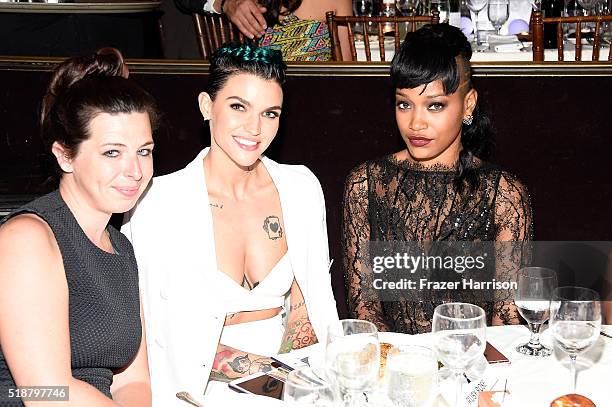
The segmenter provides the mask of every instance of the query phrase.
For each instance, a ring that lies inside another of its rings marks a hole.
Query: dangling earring
[[[464,117],[462,121],[464,125],[470,126],[473,122],[473,116],[471,115],[467,115],[469,116]]]

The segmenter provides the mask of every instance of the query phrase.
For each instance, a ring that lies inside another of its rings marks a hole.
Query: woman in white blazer
[[[167,406],[177,403],[176,392],[187,392],[197,398],[205,393],[209,379],[225,381],[271,367],[269,356],[325,340],[327,326],[338,319],[330,281],[324,198],[317,178],[305,166],[281,165],[262,155],[276,135],[282,108],[284,65],[277,51],[254,48],[246,44],[222,47],[212,58],[208,92],[199,94],[199,106],[204,118],[210,122],[211,147],[204,150],[184,169],[155,179],[136,209],[128,215],[122,230],[132,241],[138,261],[147,335],[149,362],[154,405]]]

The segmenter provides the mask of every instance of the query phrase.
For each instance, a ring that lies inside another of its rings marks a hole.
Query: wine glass
[[[303,367],[290,372],[284,385],[283,394],[284,405],[288,407],[304,407],[308,406],[331,407],[334,405],[334,397],[330,384],[315,371],[309,367]]]
[[[455,375],[456,387],[455,407],[463,406],[462,384],[463,384],[463,373],[483,355],[486,344],[486,322],[484,310],[476,305],[465,303],[446,303],[435,307],[432,325],[432,331],[434,335],[433,343],[438,359]]]
[[[397,0],[396,4],[398,9],[402,15],[403,16],[413,16],[417,15],[417,12],[418,0]]]
[[[494,27],[498,36],[502,26],[508,20],[509,14],[509,0],[489,0],[488,3],[487,10],[488,18]]]
[[[353,12],[354,16],[361,16],[372,17],[374,8],[373,0],[353,0]],[[363,33],[364,32],[362,23],[356,23],[355,27],[355,31]],[[368,32],[372,32],[376,31],[376,27],[368,26]],[[367,24],[372,24],[371,22]]]
[[[515,304],[521,316],[527,321],[531,336],[529,342],[516,347],[517,352],[527,355],[544,357],[552,354],[552,349],[548,348],[541,344],[539,338],[542,325],[549,317],[550,302],[554,291],[557,287],[557,277],[555,271],[547,268],[537,267],[526,267],[519,270],[517,289],[515,295]]]
[[[450,4],[449,0],[430,0],[429,13],[430,14],[437,10],[439,13],[439,23],[448,23],[450,14]]]
[[[433,351],[429,348],[423,346],[413,345],[405,345],[392,348],[388,353],[385,374],[385,379],[387,383],[387,392],[389,399],[393,402],[395,406],[421,406],[428,405],[436,393],[438,365]]]
[[[484,9],[488,2],[488,0],[466,0],[467,7],[475,14],[474,24],[474,41],[477,42],[478,36],[478,26],[479,12]]]
[[[335,382],[344,405],[355,406],[362,404],[364,393],[371,391],[378,381],[380,364],[380,347],[377,330],[375,325],[367,321],[349,319],[340,321],[329,326],[328,331],[326,351],[326,364],[333,374]]]
[[[590,289],[579,287],[559,287],[553,293],[550,310],[550,326],[554,343],[570,357],[571,393],[576,394],[576,372],[575,368],[577,355],[587,349],[596,342],[599,336],[601,325],[601,305],[598,293]]]

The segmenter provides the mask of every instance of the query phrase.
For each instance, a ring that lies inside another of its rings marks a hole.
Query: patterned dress
[[[272,27],[268,27],[264,35],[260,40],[259,47],[268,47],[282,51],[284,61],[327,61],[331,59],[331,47],[330,34],[326,23],[318,20],[302,20],[291,13],[285,16],[281,16],[281,21]]]

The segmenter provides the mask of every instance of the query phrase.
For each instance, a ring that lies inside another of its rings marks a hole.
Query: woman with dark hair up
[[[211,145],[202,151],[181,171],[153,179],[151,187],[128,218],[122,230],[133,243],[139,266],[145,316],[149,337],[149,355],[154,405],[167,406],[176,402],[176,393],[187,392],[196,398],[228,386],[221,382],[271,368],[271,356],[325,340],[326,327],[338,318],[330,282],[324,198],[317,178],[305,166],[278,164],[263,155],[277,133],[282,110],[285,69],[280,52],[244,44],[223,46],[212,56],[207,91],[199,94],[198,102],[202,115],[209,124]]]
[[[112,214],[129,211],[150,182],[153,171],[152,156],[153,142],[152,135],[158,116],[155,102],[149,94],[127,78],[128,71],[120,53],[114,49],[103,49],[93,56],[67,59],[56,69],[43,100],[41,119],[42,134],[47,150],[52,153],[59,178],[59,188],[17,210],[6,218],[0,229],[0,406],[23,406],[20,396],[40,394],[24,391],[33,386],[68,386],[45,394],[50,400],[63,398],[71,406],[146,406],[151,404],[150,386],[144,328],[142,324],[136,260],[130,242],[108,223]]]
[[[469,290],[446,292],[436,299],[421,293],[421,298],[409,301],[405,300],[383,301],[372,287],[373,277],[367,254],[369,242],[416,242],[419,247],[427,247],[426,242],[454,241],[475,242],[522,242],[532,238],[532,214],[527,190],[515,176],[485,161],[490,149],[491,128],[489,120],[480,107],[477,92],[472,83],[470,61],[472,51],[467,39],[458,28],[444,24],[425,26],[413,33],[408,33],[391,66],[391,78],[395,90],[396,122],[407,149],[365,163],[352,170],[346,181],[343,208],[343,251],[349,310],[354,317],[373,321],[380,330],[413,333],[430,332],[434,307],[443,301],[479,302],[483,298]],[[490,324],[518,323],[518,315],[506,292],[495,292],[496,301],[483,302]],[[498,267],[497,273],[505,274],[521,262],[521,253],[511,251],[502,256],[507,268]],[[509,275],[496,275],[500,281]]]

